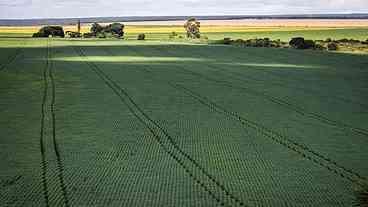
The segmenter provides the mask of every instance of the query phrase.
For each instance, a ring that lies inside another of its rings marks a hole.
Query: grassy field
[[[250,48],[156,41],[81,40],[10,38],[0,38],[0,126],[1,132],[0,149],[0,206],[233,206],[353,206],[356,192],[367,184],[368,174],[368,56],[288,49]]]

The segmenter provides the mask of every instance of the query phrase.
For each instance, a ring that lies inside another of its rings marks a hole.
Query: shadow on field
[[[189,44],[166,43],[152,42],[127,42],[103,41],[94,43],[89,41],[56,41],[52,42],[52,50],[53,61],[63,62],[87,62],[85,61],[97,62],[101,64],[148,65],[182,65],[183,63],[209,65],[216,67],[244,69],[281,70],[294,73],[296,69],[305,73],[310,70],[320,73],[325,73],[338,72],[351,76],[350,72],[353,70],[356,72],[366,72],[366,66],[368,63],[368,55],[364,55],[333,53],[308,50],[302,51],[291,49],[263,48],[247,48],[219,45]],[[27,47],[21,47],[22,52],[27,60],[38,61],[44,61],[45,57],[46,47],[38,45],[34,47],[27,45]],[[3,63],[13,55],[15,47],[0,48],[0,54],[7,54],[0,59]],[[75,50],[79,48],[82,49],[88,58],[86,59],[80,56]]]

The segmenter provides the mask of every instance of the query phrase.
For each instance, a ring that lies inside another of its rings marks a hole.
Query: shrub
[[[321,44],[317,44],[316,42],[314,49],[318,50],[322,50],[327,49]]]
[[[169,36],[170,39],[173,39],[179,35],[174,31],[170,33]]]
[[[330,38],[328,38],[324,41],[327,42],[332,42],[332,39]]]
[[[139,34],[137,38],[137,40],[145,40],[145,36],[146,38],[145,34],[141,33],[143,34]]]
[[[312,40],[305,40],[304,43],[304,49],[314,49],[316,45],[314,41]]]
[[[94,36],[97,36],[97,34],[102,32],[103,31],[103,27],[99,24],[97,23],[93,23],[90,29],[90,33]]]
[[[101,38],[106,38],[106,34],[103,32],[99,32],[101,33],[98,33],[96,37]]]
[[[292,38],[290,42],[289,43],[290,46],[297,49],[304,49],[304,38],[300,37],[295,37],[297,38]]]
[[[90,38],[94,37],[94,34],[90,33],[84,33],[83,36],[83,38]]]
[[[125,26],[123,24],[117,23],[113,23],[106,26],[102,26],[97,23],[93,23],[91,29],[91,34],[96,37],[102,38],[111,37],[116,37],[118,38],[123,37],[124,33],[124,31],[123,31]]]
[[[356,44],[362,42],[359,40],[357,40],[344,38],[339,40],[338,40],[335,42],[342,43]]]
[[[222,40],[216,42],[219,44],[234,44],[247,47],[281,47],[287,44],[287,43],[281,41],[280,39],[276,40],[272,40],[268,38],[254,39],[242,40],[244,39],[231,40],[231,38],[225,38]]]
[[[79,38],[83,35],[82,34],[78,32],[69,31],[68,30],[65,34],[69,36],[71,38]]]
[[[271,41],[271,45],[269,46],[274,47],[278,48],[282,46],[283,42],[282,43],[280,39],[276,39],[278,40]]]
[[[231,38],[224,38],[223,40],[223,44],[224,44],[228,45],[232,43],[232,42]]]
[[[295,37],[297,38],[292,38],[290,42],[289,43],[290,46],[296,49],[308,49],[315,48],[315,42],[312,40],[305,40],[304,38],[300,37]]]
[[[327,45],[327,49],[330,51],[336,51],[338,48],[338,44],[337,44],[333,42],[332,42]]]
[[[35,33],[31,36],[35,38],[43,37],[43,34],[36,32],[38,33]]]
[[[123,32],[125,25],[118,23],[113,23],[103,28],[103,31],[106,33],[110,33],[117,37],[122,37],[124,34],[124,30]]]
[[[65,35],[62,27],[60,26],[44,26],[46,27],[42,27],[38,32],[33,34],[33,37],[50,37],[48,36],[57,37],[65,37]]]

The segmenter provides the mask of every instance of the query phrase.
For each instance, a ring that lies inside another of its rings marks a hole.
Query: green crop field
[[[368,187],[368,56],[363,54],[349,54],[307,50],[264,48],[245,48],[230,46],[168,41],[100,40],[87,40],[12,38],[0,38],[0,206],[70,207],[79,206],[257,206],[342,206],[354,206],[357,192]]]

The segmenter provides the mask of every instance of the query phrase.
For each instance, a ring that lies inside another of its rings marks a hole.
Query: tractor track
[[[56,96],[55,89],[55,83],[53,73],[53,66],[51,60],[50,62],[51,57],[50,46],[50,40],[47,40],[47,51],[46,66],[44,67],[43,74],[44,89],[43,94],[41,116],[40,144],[42,161],[41,162],[42,174],[42,178],[43,192],[46,206],[49,207],[50,205],[50,198],[49,185],[47,181],[47,171],[48,167],[45,142],[45,121],[47,114],[46,110],[47,106],[48,94],[49,87],[51,86],[51,102],[49,106],[51,115],[52,134],[52,138],[53,148],[56,158],[57,162],[56,164],[57,168],[57,175],[59,182],[59,186],[61,189],[63,201],[65,207],[70,207],[69,202],[67,194],[66,187],[64,180],[64,174],[63,176],[64,168],[62,162],[59,148],[56,137],[56,126],[55,103]]]
[[[368,105],[352,100],[347,98],[336,96],[329,96],[317,93],[320,91],[307,88],[292,86],[293,89],[298,89],[296,90],[304,91],[304,93],[309,94],[320,97],[321,98],[338,101],[351,104],[355,104],[359,105],[362,109],[368,109]],[[259,79],[254,77],[248,77],[250,76],[244,77],[242,73],[238,71],[225,71],[230,74],[231,74],[232,78],[241,81],[253,81],[258,83],[262,83],[266,80]],[[290,83],[288,84],[286,83],[282,83],[281,80],[280,81],[268,82],[267,84],[278,86],[286,88],[290,88],[289,85],[295,85]],[[268,74],[273,74],[269,71],[261,71]],[[217,72],[222,72],[219,70],[217,70]],[[215,68],[219,68],[214,66],[213,66]],[[236,78],[240,76],[241,78]]]
[[[268,81],[268,84],[273,85],[290,88],[289,86],[291,86],[295,89],[303,91],[310,94],[315,95],[318,93],[318,90],[308,89],[309,88],[296,87],[294,83],[289,82],[289,84],[282,83],[283,77],[281,74],[276,73],[273,71],[265,70],[260,71],[264,73],[275,77],[279,80],[274,80],[272,83]],[[215,68],[218,69],[214,71],[224,74],[228,76],[228,77],[233,78],[242,82],[243,81],[250,81],[248,80],[259,82],[264,82],[265,80],[254,78],[254,74],[253,77],[249,77],[249,75],[246,77],[242,76],[245,75],[239,71],[229,70],[227,70],[225,74],[223,70],[221,67],[220,67],[212,65],[211,68]],[[327,99],[339,101],[347,103],[351,103],[359,105],[360,107],[364,109],[368,109],[368,105],[354,100],[342,97],[336,96],[332,96],[331,94],[327,95],[318,94],[317,96]],[[196,54],[203,57],[203,56],[204,55],[199,52],[195,52],[195,55]],[[156,45],[151,47],[157,50],[159,50]],[[297,80],[301,81],[305,81],[307,80],[303,79],[300,78]],[[242,57],[236,57],[235,60],[242,59]],[[167,47],[165,49],[169,54],[170,52]],[[263,57],[267,59],[267,57],[263,56],[261,57]],[[229,72],[231,75],[229,77]],[[243,78],[238,78],[240,76]],[[170,53],[173,54],[175,53]]]
[[[361,187],[367,187],[367,183],[368,179],[353,171],[341,165],[329,158],[303,145],[292,140],[285,136],[271,130],[253,121],[247,119],[234,112],[231,111],[213,102],[207,98],[202,96],[183,86],[178,84],[172,83],[168,83],[173,87],[179,90],[183,91],[188,95],[195,99],[212,110],[227,115],[227,116],[237,120],[243,125],[251,128],[265,136],[270,138],[277,143],[280,144],[297,153],[303,157],[323,167],[329,171]],[[318,157],[317,159],[313,157],[312,156]],[[323,162],[319,161],[320,158]],[[322,163],[324,162],[329,164]]]
[[[294,141],[284,135],[282,135],[255,122],[242,117],[237,113],[227,109],[196,93],[181,85],[175,83],[167,82],[170,86],[178,90],[185,91],[183,92],[195,99],[212,110],[226,115],[238,121],[243,125],[251,128],[262,134],[277,143],[300,155],[300,156],[309,160],[335,174],[361,187],[366,188],[368,184],[368,179],[364,177],[358,173],[339,164],[335,161],[315,151],[304,145]],[[148,72],[152,74],[153,72],[145,68],[144,71]],[[185,68],[184,68],[182,68],[188,70],[188,72],[194,72]],[[113,55],[110,51],[109,53]]]
[[[120,99],[128,108],[131,113],[148,129],[155,138],[155,139],[162,148],[175,162],[181,166],[184,170],[193,180],[196,183],[215,200],[222,206],[230,206],[234,203],[239,206],[248,206],[242,201],[225,188],[223,184],[218,181],[209,173],[195,160],[189,155],[181,149],[171,136],[154,120],[149,117],[137,104],[130,95],[105,73],[95,64],[92,62],[87,62],[87,64],[91,70],[95,72],[105,83]],[[231,203],[228,204],[218,196],[211,190],[209,186],[199,178],[190,169],[185,163],[186,159],[190,163],[206,177],[213,184],[217,186],[220,190],[226,197],[230,198]],[[76,52],[87,60],[88,58],[80,47]],[[166,146],[164,140],[161,138],[165,137],[169,142],[168,146]]]
[[[62,191],[65,206],[70,207],[68,198],[67,191],[64,179],[64,169],[61,158],[59,147],[56,136],[56,120],[55,107],[56,91],[55,82],[53,74],[53,68],[51,63],[51,67],[49,69],[49,78],[51,81],[51,86],[52,96],[50,108],[52,119],[52,131],[53,145],[55,153],[57,160],[58,175],[61,189]],[[51,54],[50,53],[49,59],[51,58]]]
[[[22,52],[23,51],[19,48],[17,48],[15,53],[10,59],[10,60],[0,66],[0,71],[3,71],[7,69],[5,68],[8,68],[17,58]]]
[[[47,42],[47,50],[46,65],[43,70],[43,81],[44,85],[42,102],[41,109],[41,118],[40,139],[40,145],[42,161],[41,160],[42,177],[43,193],[46,207],[50,207],[49,200],[49,193],[47,179],[47,166],[45,148],[44,141],[45,121],[45,116],[46,114],[45,109],[47,98],[48,84],[47,77],[47,73],[49,66],[49,46]]]
[[[282,106],[299,114],[303,116],[306,116],[335,127],[343,131],[347,131],[366,136],[368,137],[368,130],[362,128],[351,126],[342,122],[333,120],[318,114],[318,113],[307,111],[303,108],[299,106],[286,101],[279,97],[274,96],[245,87],[232,85],[232,83],[228,81],[220,80],[206,76],[202,74],[191,70],[184,67],[177,66],[178,69],[179,67],[183,70],[192,75],[199,77],[216,84],[220,84],[230,88],[246,91],[249,94],[264,98],[278,105]],[[208,66],[206,67],[213,68]],[[156,49],[158,48],[153,48]]]

